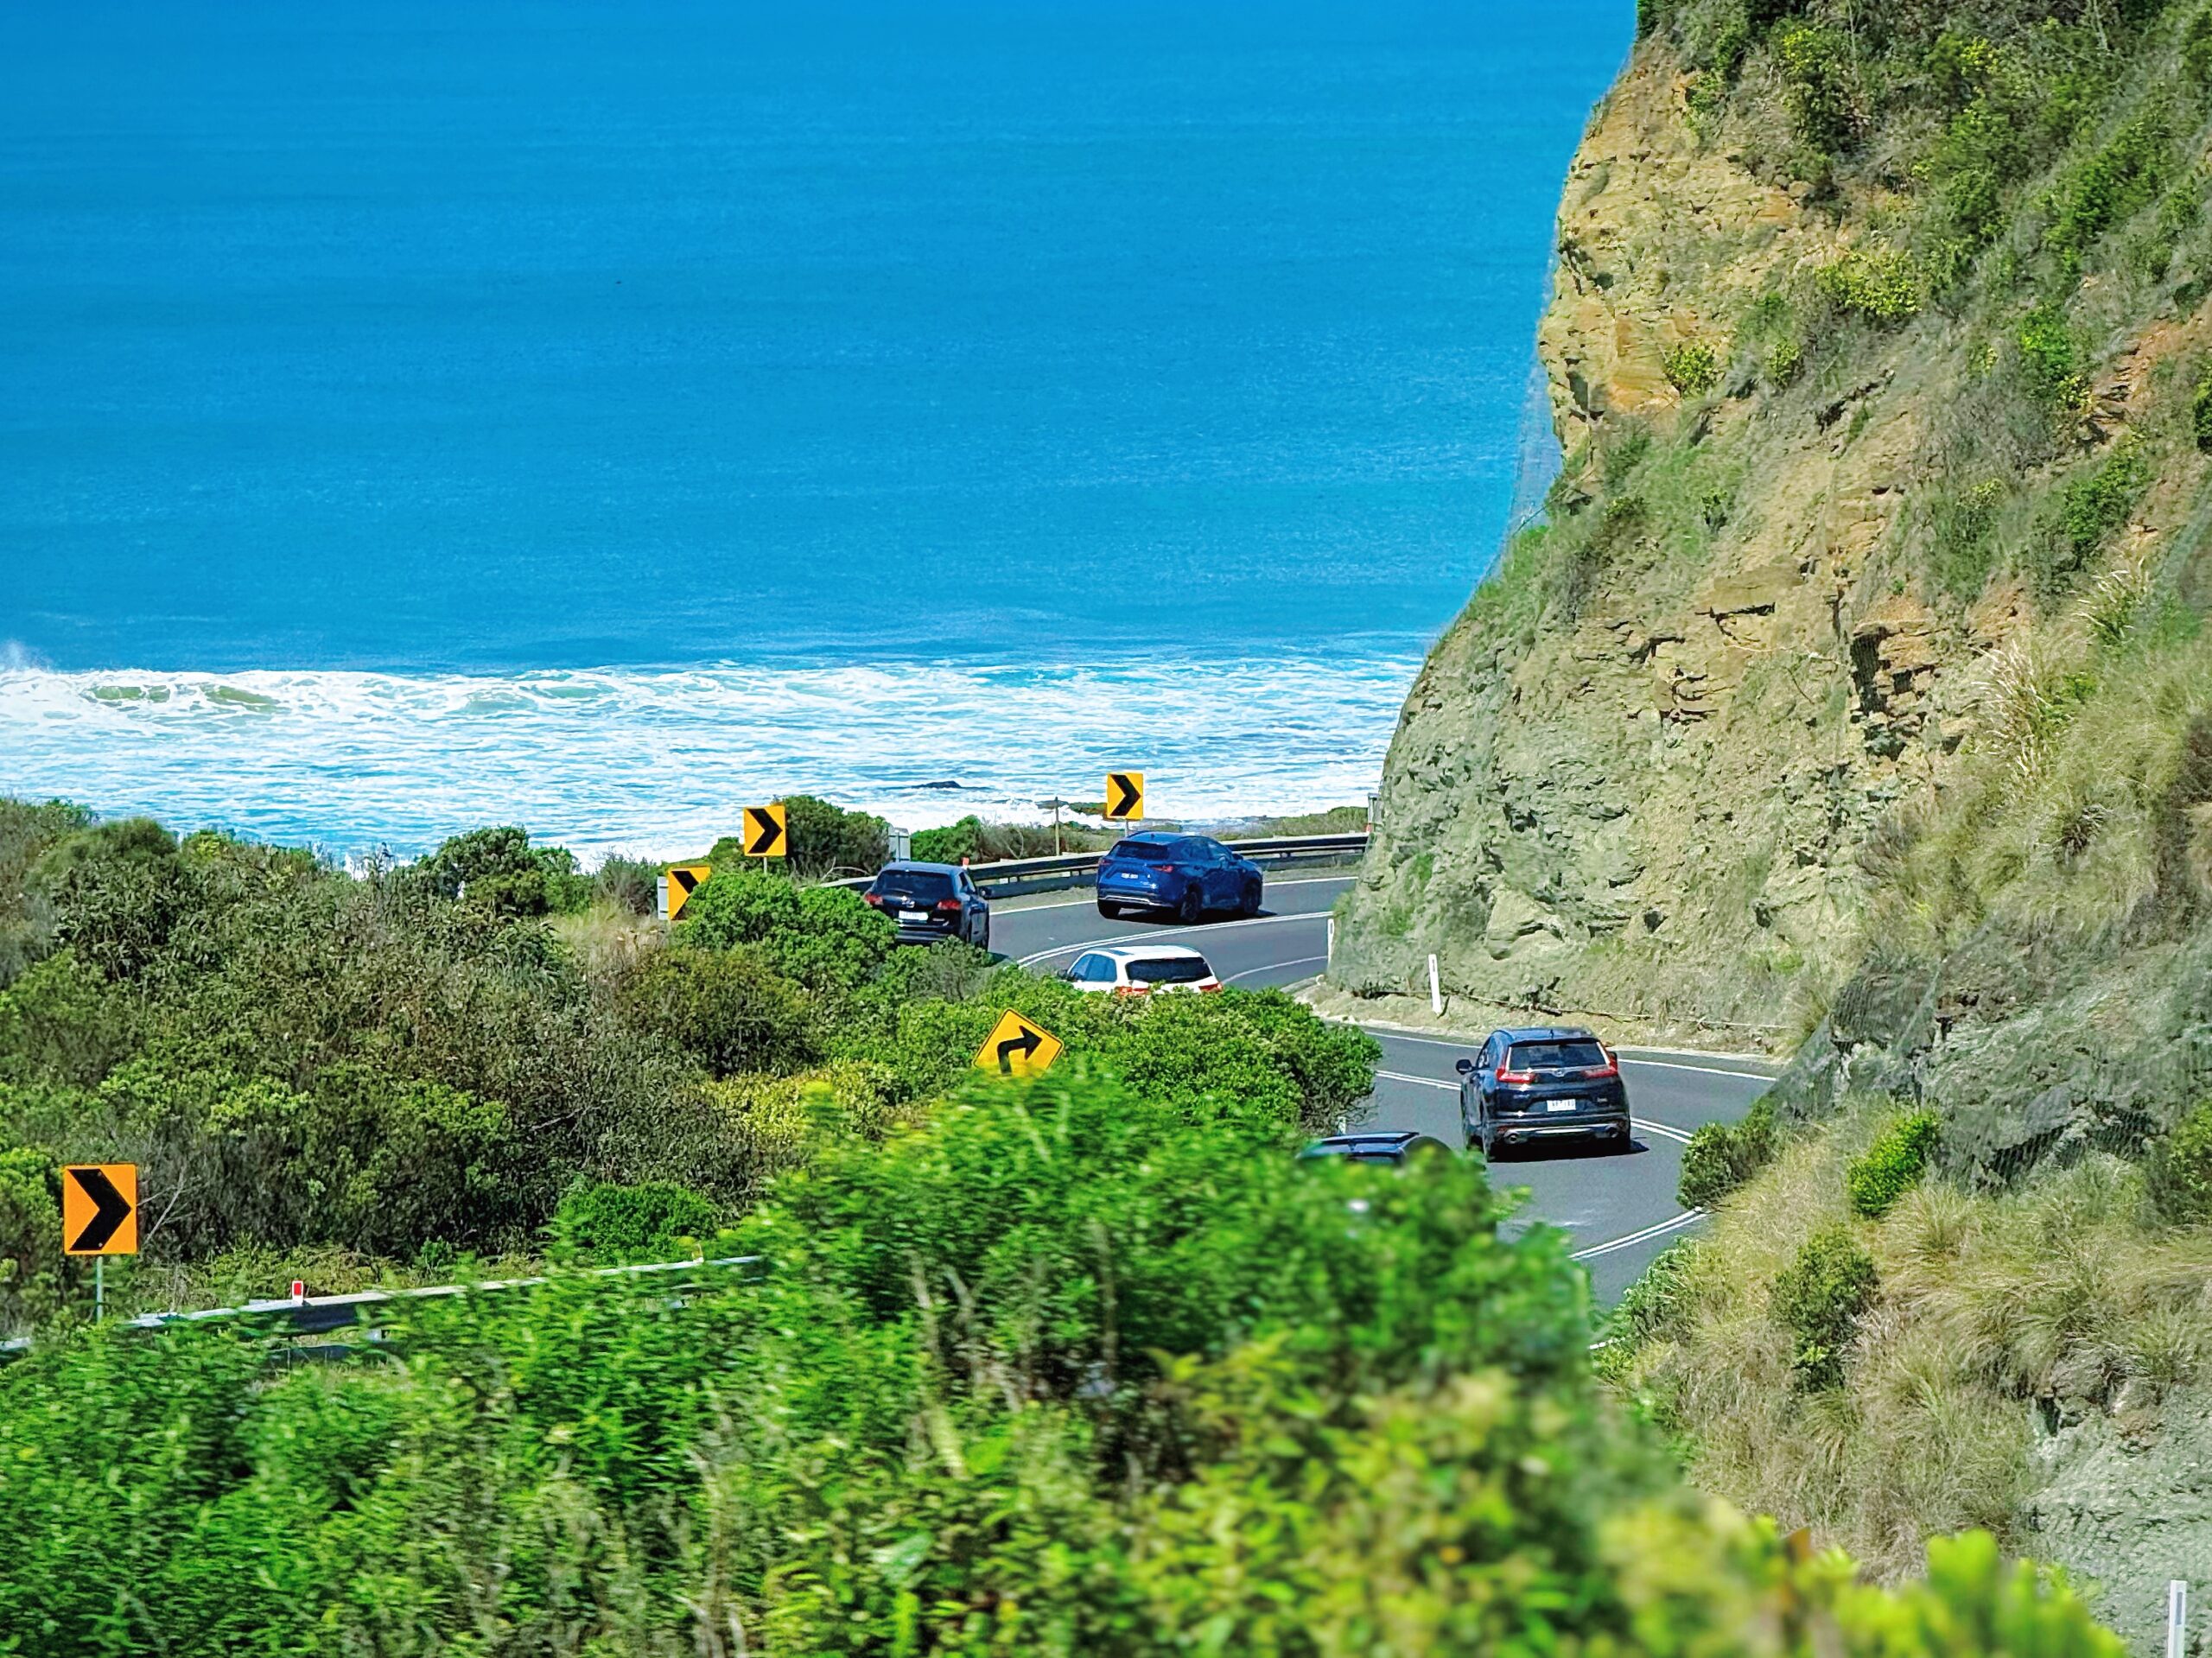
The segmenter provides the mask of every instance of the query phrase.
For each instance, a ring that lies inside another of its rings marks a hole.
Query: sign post
[[[65,1255],[95,1257],[95,1320],[105,1319],[104,1262],[108,1255],[135,1255],[138,1251],[137,1167],[134,1165],[66,1166],[62,1171],[62,1227]]]

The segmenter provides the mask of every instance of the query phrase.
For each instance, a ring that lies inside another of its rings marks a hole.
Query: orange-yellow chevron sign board
[[[666,870],[667,893],[666,918],[672,922],[679,918],[690,897],[711,875],[712,865],[702,863],[672,866]]]
[[[781,802],[761,806],[747,806],[743,810],[742,850],[747,857],[787,858],[789,848],[786,809]]]
[[[133,1164],[67,1166],[62,1170],[62,1227],[65,1254],[83,1256],[134,1255],[139,1249],[137,1166]]]
[[[1116,771],[1107,773],[1103,816],[1111,821],[1138,821],[1144,817],[1144,773],[1133,771]]]

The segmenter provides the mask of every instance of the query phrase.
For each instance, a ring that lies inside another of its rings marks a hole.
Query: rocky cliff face
[[[1427,955],[1459,999],[1535,1014],[1618,1016],[1682,1032],[1791,1046],[1843,1000],[1859,1021],[1850,1036],[1920,1077],[1935,1039],[2054,989],[2054,982],[1914,1020],[1891,1003],[1942,1005],[1962,946],[1995,925],[2046,929],[2071,905],[2082,953],[2108,964],[2191,928],[2203,894],[2136,867],[2123,843],[2172,835],[2197,802],[2143,803],[2188,738],[2177,709],[2147,716],[2161,734],[2105,804],[2058,781],[2095,708],[2149,695],[2148,606],[2168,617],[2179,664],[2209,588],[2190,397],[2204,368],[2202,92],[2160,86],[2188,76],[2183,7],[2098,41],[2074,24],[2075,124],[2034,139],[1990,176],[2002,207],[1963,233],[1950,204],[1953,130],[1986,130],[1998,95],[2049,105],[2028,54],[2060,37],[2052,18],[2012,17],[2020,35],[1962,36],[1936,7],[1859,6],[1843,114],[1811,137],[1815,48],[1846,50],[1819,6],[1764,5],[1764,35],[1738,5],[1694,0],[1647,33],[1574,158],[1560,216],[1558,272],[1540,344],[1567,464],[1544,524],[1520,537],[1433,654],[1408,697],[1386,768],[1373,847],[1340,928],[1333,977],[1355,994],[1425,993]],[[2057,246],[2068,190],[2103,187],[2147,106],[2164,111],[2155,178],[2092,210],[2089,245]],[[2090,842],[2107,843],[2123,893],[2092,893]],[[1940,80],[1946,53],[1978,65],[1958,86]],[[2024,842],[1994,861],[1958,840]],[[2099,593],[2125,610],[2101,633]]]

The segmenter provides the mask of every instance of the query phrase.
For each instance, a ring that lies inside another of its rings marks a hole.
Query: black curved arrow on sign
[[[1133,816],[1141,799],[1141,792],[1129,774],[1111,772],[1108,778],[1111,795],[1104,815],[1112,819],[1124,819]]]
[[[97,1212],[69,1245],[69,1251],[82,1254],[96,1253],[105,1248],[133,1210],[102,1170],[97,1167],[73,1167],[67,1171],[96,1206]]]
[[[999,1068],[1002,1074],[1012,1074],[1014,1056],[1018,1053],[1026,1059],[1034,1055],[1041,1045],[1041,1039],[1036,1031],[1024,1028],[1016,1037],[1008,1039],[997,1045],[996,1056]]]

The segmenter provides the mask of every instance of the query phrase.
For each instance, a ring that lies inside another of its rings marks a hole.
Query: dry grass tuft
[[[1799,1140],[1725,1205],[1688,1269],[1675,1313],[1624,1373],[1682,1439],[1696,1481],[1716,1495],[1846,1547],[1886,1577],[1919,1570],[1927,1537],[1976,1525],[2013,1536],[2040,1412],[2106,1411],[2131,1378],[2159,1391],[2203,1381],[2212,1368],[2212,1229],[2171,1230],[2146,1224],[2139,1172],[2116,1159],[2096,1157],[2043,1175],[2016,1193],[1990,1198],[1936,1183],[1916,1188],[1878,1223],[1849,1219],[1843,1172],[1894,1105],[1858,1102],[1828,1130]],[[1793,1388],[1790,1336],[1771,1315],[1770,1285],[1815,1231],[1847,1222],[1877,1263],[1881,1289],[1852,1343],[1843,1388],[1809,1394]]]

